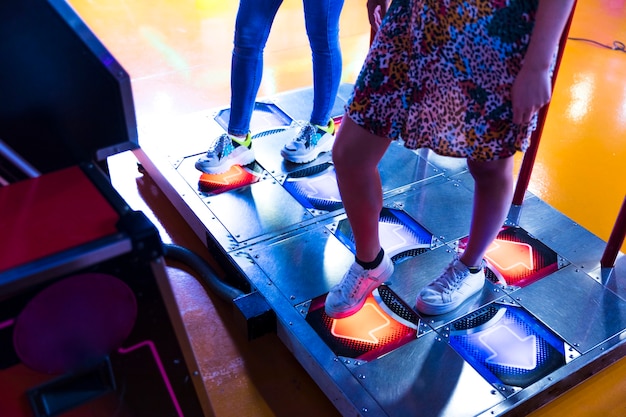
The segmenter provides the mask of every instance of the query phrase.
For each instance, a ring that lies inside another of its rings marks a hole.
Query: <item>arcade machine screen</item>
[[[0,176],[9,176],[9,183],[21,179],[9,166],[11,159],[7,154],[16,154],[42,174],[88,161],[103,162],[110,155],[138,147],[137,131],[129,76],[84,24],[67,2],[60,0],[8,0],[0,3],[0,98]]]

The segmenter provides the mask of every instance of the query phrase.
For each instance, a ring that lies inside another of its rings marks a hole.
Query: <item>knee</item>
[[[368,132],[351,120],[348,116],[344,116],[343,120],[334,143],[332,153],[333,162],[338,173],[354,174],[366,174],[375,171],[380,160],[384,154],[391,140],[385,138],[381,138]]]
[[[338,30],[334,30],[333,28],[325,28],[325,31],[319,28],[307,30],[308,37],[310,46],[313,53],[327,56],[336,51],[340,50],[339,41],[339,35]]]
[[[235,31],[234,38],[234,42],[235,50],[243,54],[249,53],[251,51],[258,51],[264,48],[271,27],[264,24],[259,24],[262,22],[256,22],[252,21],[244,25],[238,25]]]
[[[350,152],[348,149],[347,143],[343,140],[341,133],[337,133],[337,136],[332,149],[332,157],[333,163],[337,169],[341,169],[345,166],[350,164],[351,162],[349,158]]]
[[[468,160],[468,165],[469,171],[473,178],[477,183],[484,182],[501,182],[512,181],[513,177],[512,173],[513,163],[513,157],[492,161],[480,162]]]
[[[352,133],[351,129],[340,130],[336,137],[332,150],[332,158],[335,169],[338,174],[346,174],[353,173],[362,169],[366,163],[366,159],[358,156],[360,155],[364,156],[364,149],[360,149],[359,144],[359,140]]]

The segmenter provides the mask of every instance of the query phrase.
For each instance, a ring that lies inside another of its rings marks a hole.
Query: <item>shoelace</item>
[[[228,139],[229,139],[228,135],[224,134],[220,136],[210,145],[210,146],[207,152],[207,154],[214,153],[218,153],[224,149],[224,142]]]
[[[349,270],[345,277],[340,284],[340,289],[342,293],[350,294],[350,297],[354,297],[357,293],[359,287],[364,277],[362,271],[358,271],[353,265]]]
[[[294,141],[298,142],[305,143],[310,140],[311,137],[315,134],[315,130],[316,130],[314,126],[310,124],[305,124],[307,125],[302,126],[299,133],[298,134],[294,140]]]
[[[448,269],[452,271],[447,271],[434,281],[431,285],[437,287],[445,292],[454,290],[458,288],[458,284],[464,279],[466,275],[462,273],[458,274],[456,269],[452,266]]]

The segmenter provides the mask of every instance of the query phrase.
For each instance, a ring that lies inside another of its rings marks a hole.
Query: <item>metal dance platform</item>
[[[189,115],[167,129],[141,133],[138,159],[198,235],[234,277],[275,313],[277,334],[343,415],[384,416],[473,416],[522,415],[542,405],[623,356],[626,333],[626,288],[599,265],[606,243],[528,192],[522,206],[512,208],[508,221],[486,255],[488,281],[482,292],[448,315],[422,316],[412,309],[418,290],[439,274],[456,253],[463,248],[470,221],[473,181],[463,160],[439,157],[428,151],[413,152],[394,142],[380,163],[385,205],[379,221],[384,249],[394,257],[395,271],[390,281],[373,292],[360,312],[346,319],[332,320],[323,311],[324,296],[341,278],[354,260],[352,234],[340,201],[330,155],[323,155],[311,164],[299,165],[284,162],[279,151],[294,133],[291,121],[308,119],[313,90],[305,89],[281,94],[256,104],[252,127],[256,163],[244,169],[234,169],[222,176],[204,176],[193,167],[196,159],[225,128],[228,118],[228,108]],[[352,85],[342,85],[333,112],[338,124]]]

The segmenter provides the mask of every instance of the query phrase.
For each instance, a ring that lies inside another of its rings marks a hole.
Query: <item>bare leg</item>
[[[333,158],[339,188],[346,213],[352,229],[356,248],[356,259],[338,284],[334,285],[328,293],[325,302],[325,312],[330,317],[338,319],[354,314],[362,308],[367,296],[393,274],[394,266],[390,258],[384,255],[378,263],[377,254],[382,253],[379,235],[379,218],[382,207],[382,187],[378,167],[379,162],[390,144],[390,140],[373,135],[345,116],[337,134],[333,148]],[[369,263],[375,260],[377,265],[363,265],[363,262]]]
[[[475,181],[475,186],[472,219],[467,247],[461,257],[461,261],[468,266],[479,266],[489,246],[497,236],[508,214],[512,200],[513,190],[513,176],[512,171],[514,161],[512,157],[493,161],[483,162],[468,161],[468,167]]]
[[[475,182],[474,198],[469,238],[466,248],[459,260],[454,260],[444,271],[440,276],[421,290],[417,298],[416,307],[420,312],[433,315],[444,314],[456,308],[483,288],[485,280],[485,275],[482,269],[474,273],[467,268],[481,266],[483,257],[500,230],[509,210],[513,192],[513,182],[512,173],[513,157],[490,162],[476,162],[468,161],[468,165]]]
[[[357,258],[362,261],[369,262],[375,259],[381,248],[378,232],[380,212],[382,208],[382,187],[378,168],[378,164],[390,144],[389,139],[379,137],[370,133],[345,116],[340,126],[333,148],[333,156],[339,189],[344,207],[354,234]]]

